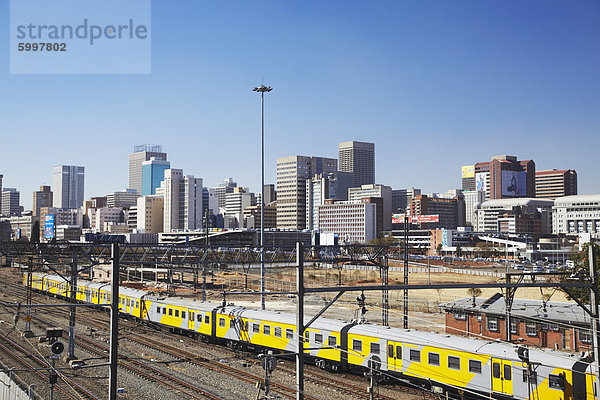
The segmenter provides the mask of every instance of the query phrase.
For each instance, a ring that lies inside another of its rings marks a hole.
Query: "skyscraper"
[[[167,154],[162,151],[162,146],[159,145],[143,144],[141,145],[134,146],[134,152],[129,155],[129,188],[136,190],[138,194],[142,194],[142,163],[145,161],[149,161],[153,157],[157,160],[167,161]]]
[[[142,162],[142,186],[141,195],[154,195],[157,189],[164,178],[164,171],[170,168],[170,161],[160,160],[152,156],[150,160]]]
[[[354,174],[352,187],[359,187],[363,185],[375,183],[374,143],[351,141],[339,143],[339,157],[340,171],[351,172]]]
[[[53,193],[50,186],[40,186],[40,190],[33,193],[33,216],[38,217],[40,212],[40,208],[45,207],[52,207],[53,203]]]
[[[0,214],[4,216],[21,216],[20,199],[20,193],[14,188],[4,188],[1,195],[1,205]]]
[[[177,230],[198,230],[202,229],[202,215],[203,193],[202,178],[196,178],[190,175],[184,176],[182,169],[168,169],[164,171],[164,179],[161,184],[160,190],[156,191],[164,196],[164,217],[163,221],[164,227],[163,232],[171,232]]]
[[[297,156],[290,156],[277,158],[277,227],[287,229],[305,229],[306,225],[306,181],[316,174],[333,172],[337,170],[337,160],[323,157]]]
[[[546,198],[555,199],[559,197],[563,197],[573,195],[577,195],[577,174],[575,170],[554,170],[546,170],[536,171],[535,175],[536,197],[539,198]]]
[[[493,156],[491,161],[478,163],[474,165],[475,186],[475,190],[486,192],[486,199],[497,199],[523,197],[527,197],[531,198],[536,197],[535,186],[535,162],[532,160],[517,161],[517,157],[508,155]]]
[[[74,166],[61,165],[53,167],[53,193],[54,191],[53,201],[54,207],[59,208],[72,209],[81,207],[83,205],[84,195],[84,180],[85,168],[81,166]]]

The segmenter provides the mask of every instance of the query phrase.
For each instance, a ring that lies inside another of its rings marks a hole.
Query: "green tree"
[[[589,244],[584,244],[581,251],[571,257],[575,264],[575,268],[572,272],[572,274],[567,273],[560,279],[564,282],[571,282],[576,281],[585,282],[590,280],[589,271]],[[585,304],[589,304],[590,296],[590,290],[587,288],[570,288],[569,293],[562,289],[566,294],[569,299],[576,299]],[[593,244],[594,260],[594,268],[597,279],[600,267],[600,245],[596,244]],[[600,289],[599,278],[596,283],[597,287],[600,293]]]
[[[440,254],[441,256],[441,254],[443,247],[441,243],[439,244],[438,244],[436,249],[438,257]]]
[[[462,255],[462,248],[460,244],[457,244],[456,249],[456,257],[461,257]]]

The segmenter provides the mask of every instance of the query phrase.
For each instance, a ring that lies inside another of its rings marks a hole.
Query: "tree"
[[[456,249],[456,257],[459,257],[459,259],[462,255],[462,248],[460,244],[457,244]]]
[[[584,244],[581,251],[571,257],[575,264],[575,267],[571,275],[567,272],[561,279],[562,282],[570,282],[577,281],[584,282],[589,281],[589,244]],[[585,304],[589,304],[590,296],[590,290],[587,288],[570,288],[568,294],[564,289],[560,289],[566,294],[569,299],[576,299]],[[594,269],[597,278],[600,267],[600,245],[596,244],[593,244],[594,260]],[[596,283],[598,291],[600,291],[600,287],[598,279]]]
[[[40,224],[38,220],[36,220],[33,225],[30,239],[30,242],[38,243],[40,240]]]
[[[441,255],[441,254],[443,247],[441,243],[439,244],[438,244],[436,249],[437,251],[437,255]]]

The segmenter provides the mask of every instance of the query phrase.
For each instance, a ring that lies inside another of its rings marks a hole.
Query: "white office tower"
[[[142,175],[142,162],[151,160],[153,156],[156,161],[167,161],[167,154],[162,151],[162,146],[159,145],[143,144],[141,145],[134,146],[134,152],[129,155],[129,183],[128,188],[136,190],[138,194],[142,194],[142,184],[143,180]]]
[[[211,188],[214,195],[217,199],[217,208],[211,208],[213,211],[213,213],[218,213],[220,208],[225,208],[226,202],[226,195],[229,193],[233,193],[235,187],[237,187],[237,183],[231,178],[227,178],[216,187]]]
[[[476,207],[485,200],[485,191],[480,191],[471,190],[469,191],[463,191],[464,198],[465,204],[465,218],[466,224],[474,228],[478,225],[476,219],[477,215],[477,211]]]
[[[79,208],[83,205],[84,197],[84,182],[85,168],[82,166],[74,166],[60,165],[53,167],[53,204],[55,208],[72,209]]]
[[[375,183],[374,143],[351,141],[339,143],[339,171],[353,172],[353,187],[358,187],[362,185],[373,184]]]
[[[198,230],[202,230],[202,207],[203,199],[202,178],[196,178],[191,175],[184,176],[182,169],[168,169],[164,171],[164,179],[161,185],[160,191],[157,190],[157,194],[161,193],[164,197],[164,217],[163,221],[164,225],[163,232]]]
[[[306,228],[306,181],[316,174],[333,172],[337,170],[337,160],[323,157],[295,156],[281,157],[277,159],[277,227],[281,229],[295,229],[300,230]]]
[[[362,185],[361,187],[351,188],[348,191],[348,200],[352,203],[360,203],[364,197],[378,197],[383,199],[383,230],[388,231],[392,229],[392,190],[390,186],[378,184],[371,184],[369,185]]]

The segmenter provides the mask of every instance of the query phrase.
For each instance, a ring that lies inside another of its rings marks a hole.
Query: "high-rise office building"
[[[52,207],[53,203],[53,193],[50,186],[40,186],[40,190],[33,192],[33,216],[38,217],[40,212],[40,207]]]
[[[416,196],[421,194],[421,189],[410,188],[412,189],[400,189],[392,190],[392,213],[404,213],[407,208],[410,209],[411,202]]]
[[[307,180],[306,185],[306,229],[319,230],[318,221],[318,214],[319,206],[324,204],[326,199],[339,200],[348,200],[348,189],[351,187],[353,174],[348,172],[334,171],[334,172],[318,174]]]
[[[1,195],[3,190],[2,189],[2,182],[3,176],[4,175],[0,174],[0,211],[1,209]]]
[[[375,184],[375,165],[374,144],[372,143],[353,141],[339,143],[339,171],[353,172],[353,187],[358,187],[362,185]]]
[[[71,209],[78,208],[83,205],[84,197],[84,182],[85,168],[82,166],[76,166],[60,165],[53,168],[53,204],[55,208]]]
[[[162,182],[157,194],[162,194],[164,198],[164,217],[163,221],[164,227],[163,232],[171,232],[179,230],[198,230],[202,229],[202,213],[203,193],[202,178],[196,178],[191,175],[184,176],[182,169],[168,169],[164,171],[164,179]]]
[[[21,216],[20,201],[20,193],[14,188],[4,188],[1,195],[1,205],[0,214],[4,216]]]
[[[269,204],[275,201],[276,201],[277,197],[276,189],[274,184],[265,184],[263,190],[265,194],[264,204]],[[257,195],[260,196],[260,194]]]
[[[224,208],[226,201],[226,195],[229,193],[233,193],[235,187],[237,187],[237,183],[231,178],[227,178],[217,186],[218,187],[213,188],[214,195],[217,199],[217,205],[218,209],[214,212],[218,213],[220,208]]]
[[[377,228],[381,230],[388,231],[392,230],[392,190],[390,186],[378,184],[371,184],[369,185],[363,185],[359,187],[349,189],[348,201],[355,203],[361,202],[363,198],[372,197],[383,198],[382,205],[383,209],[382,214],[383,223],[382,227]]]
[[[160,184],[164,178],[164,171],[170,168],[170,161],[160,160],[152,156],[150,160],[142,162],[142,186],[141,195],[152,195],[156,194],[156,189],[160,187]]]
[[[167,161],[167,154],[162,151],[162,146],[159,145],[143,144],[141,145],[134,146],[134,152],[129,155],[129,188],[136,190],[138,194],[142,194],[142,163],[150,160],[153,158],[158,161]]]
[[[536,171],[535,176],[536,198],[544,198],[555,199],[559,197],[563,197],[573,195],[577,195],[577,174],[575,170],[561,170],[554,169],[550,170],[546,170]]]
[[[106,197],[106,207],[113,208],[128,208],[137,205],[137,199],[139,195],[135,190],[131,189],[125,189],[125,190],[108,194]]]
[[[333,159],[320,157],[300,156],[294,156],[282,157],[277,159],[277,227],[287,229],[305,229],[306,225],[306,181],[316,174],[333,172],[337,170],[337,160]]]
[[[151,233],[153,234],[162,232],[164,225],[164,198],[161,196],[142,196],[137,199],[137,218],[136,227],[140,233]]]
[[[536,197],[535,188],[535,162],[531,160],[518,161],[516,156],[503,155],[492,157],[491,161],[474,164],[475,190],[486,192],[486,199],[497,199],[527,197],[532,198]],[[464,186],[462,190],[466,190]]]

